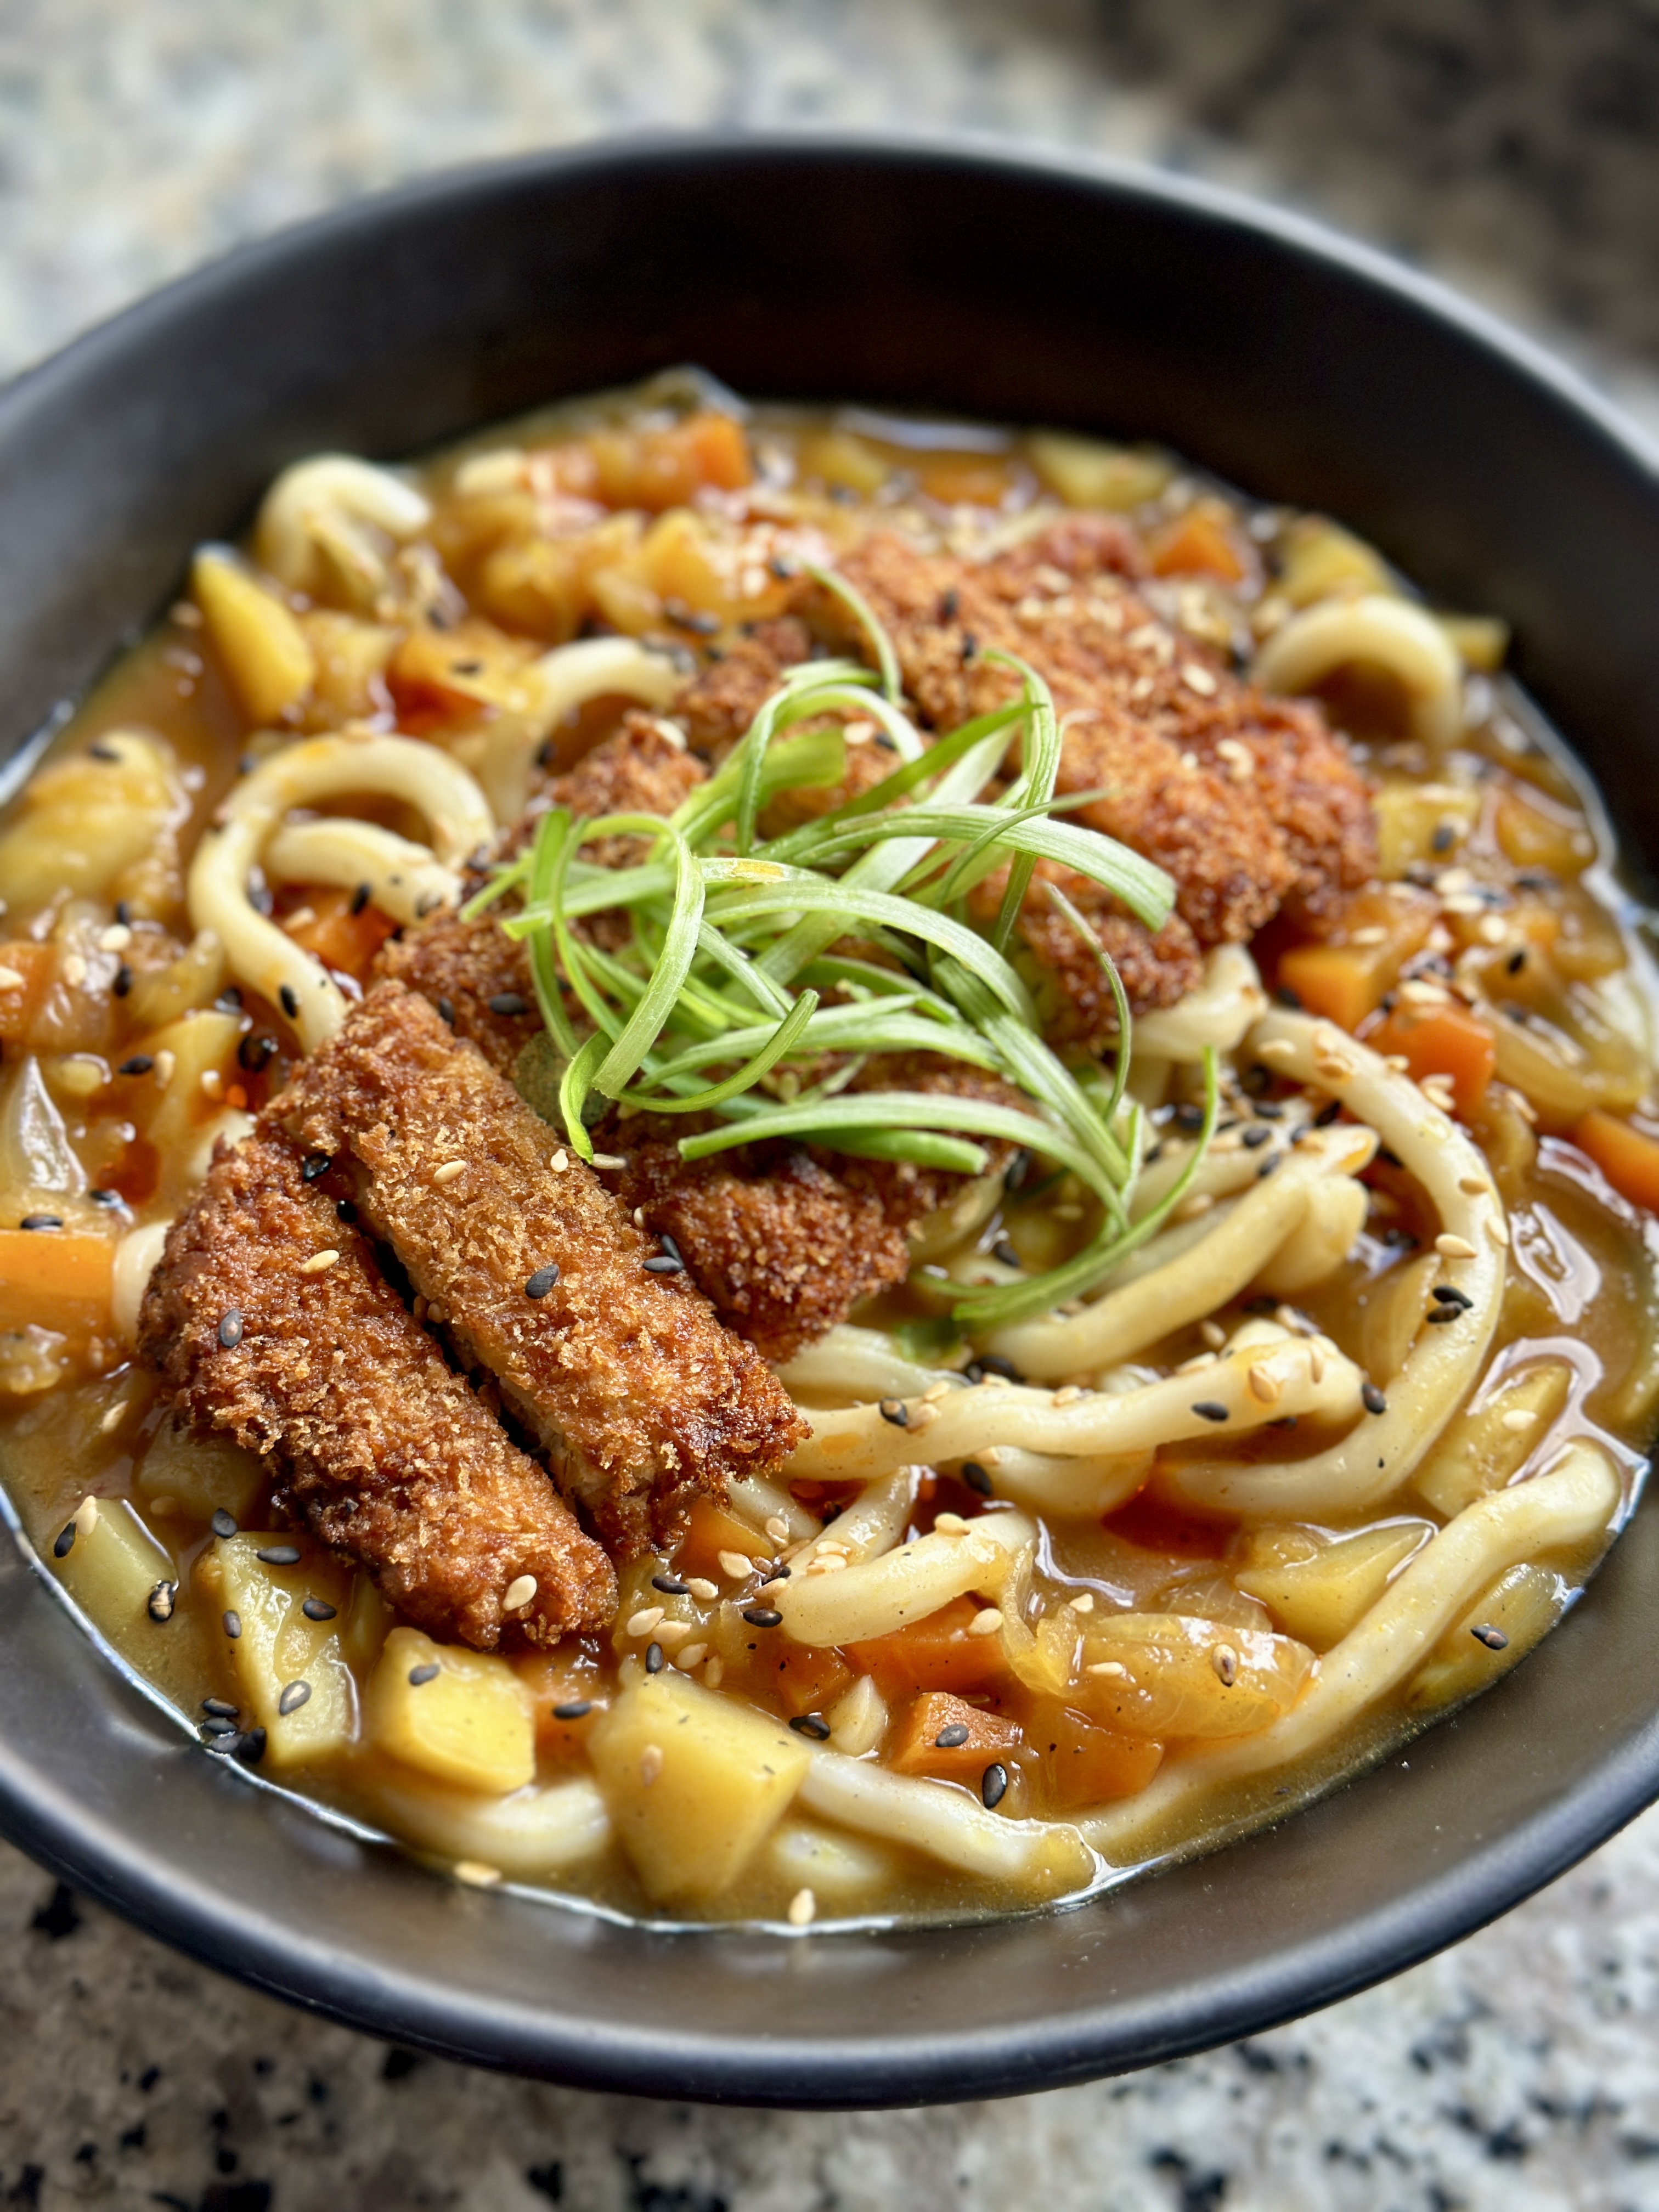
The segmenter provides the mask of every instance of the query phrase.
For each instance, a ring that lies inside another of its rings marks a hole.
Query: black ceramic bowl
[[[1599,776],[1636,854],[1659,854],[1659,481],[1637,437],[1573,379],[1479,313],[1370,253],[1236,198],[1139,171],[866,142],[797,139],[617,145],[437,178],[246,251],[135,309],[0,395],[0,757],[25,757],[33,735],[167,599],[195,541],[238,528],[276,470],[321,447],[394,457],[535,403],[695,360],[749,394],[854,398],[1163,439],[1250,490],[1342,515],[1447,601],[1498,611],[1516,625],[1516,667]],[[0,1557],[0,1829],[65,1877],[198,1958],[345,2021],[456,2057],[598,2087],[758,2104],[878,2106],[1034,2089],[1130,2068],[1242,2035],[1356,1990],[1462,1936],[1552,1879],[1659,1794],[1659,1514],[1641,1511],[1580,1607],[1512,1678],[1387,1765],[1279,1828],[1081,1910],[969,1929],[789,1941],[738,1933],[665,1936],[436,1881],[391,1850],[336,1830],[201,1752],[113,1671],[18,1550]]]

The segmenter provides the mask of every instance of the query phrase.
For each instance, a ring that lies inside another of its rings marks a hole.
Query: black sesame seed
[[[559,1280],[560,1270],[557,1263],[549,1263],[537,1270],[527,1280],[525,1286],[526,1295],[532,1300],[538,1300],[547,1296]]]
[[[1224,1404],[1214,1400],[1194,1402],[1190,1409],[1194,1414],[1211,1422],[1224,1422],[1230,1418],[1229,1408]]]
[[[150,1073],[155,1064],[153,1055],[140,1053],[131,1056],[118,1066],[118,1073],[127,1076],[140,1076]]]
[[[303,1601],[301,1610],[305,1618],[314,1622],[324,1622],[336,1619],[338,1609],[325,1601],[309,1595]]]
[[[1205,1111],[1200,1105],[1188,1102],[1178,1103],[1173,1109],[1172,1119],[1176,1127],[1184,1132],[1195,1133],[1201,1129]]]
[[[445,1024],[453,1030],[456,1018],[455,1012],[453,1003],[447,997],[441,996],[435,1001],[436,1011]]]
[[[276,1566],[290,1566],[299,1563],[301,1553],[298,1547],[290,1544],[283,1544],[262,1548],[257,1552],[256,1558],[263,1564]]]
[[[283,1012],[290,1021],[296,1018],[299,1012],[299,996],[289,984],[284,983],[279,988],[278,999]]]
[[[121,927],[130,927],[132,921],[132,915],[130,902],[124,899],[116,902],[114,908],[114,919]]]
[[[492,995],[487,1001],[489,1010],[496,1015],[508,1017],[520,1016],[527,1012],[527,1004],[523,996],[516,992],[508,991]]]
[[[1303,1002],[1298,994],[1290,986],[1280,984],[1274,993],[1275,1000],[1280,1006],[1291,1011],[1301,1011]]]
[[[649,1675],[654,1675],[661,1671],[665,1662],[665,1655],[659,1643],[653,1641],[647,1645],[644,1662],[646,1673]]]
[[[1376,1158],[1385,1164],[1399,1170],[1403,1167],[1403,1163],[1396,1153],[1385,1146],[1378,1146]]]
[[[249,1765],[258,1765],[264,1758],[267,1743],[267,1732],[264,1727],[255,1727],[244,1734],[238,1741],[228,1747],[232,1753],[240,1763]]]
[[[1002,1356],[987,1353],[979,1356],[967,1366],[964,1371],[971,1381],[977,1382],[987,1374],[995,1375],[1006,1381],[1017,1384],[1023,1382],[1024,1377],[1012,1362]]]
[[[1468,1294],[1453,1285],[1442,1284],[1434,1286],[1431,1295],[1439,1304],[1462,1310],[1469,1310],[1473,1305],[1473,1301]]]
[[[1032,1163],[1032,1155],[1029,1148],[1021,1147],[1012,1157],[1004,1172],[1003,1183],[1005,1191],[1012,1195],[1019,1190],[1028,1177]]]
[[[676,1240],[665,1231],[659,1233],[658,1240],[665,1255],[684,1266],[683,1255]]]
[[[55,1215],[42,1213],[26,1215],[20,1223],[20,1229],[26,1231],[42,1231],[60,1230],[63,1225],[62,1218]]]
[[[990,1475],[981,1463],[970,1461],[963,1462],[961,1469],[962,1478],[966,1486],[981,1496],[989,1497],[994,1493]]]
[[[241,1039],[237,1050],[238,1063],[246,1073],[261,1073],[277,1051],[276,1041],[267,1036],[250,1034]]]
[[[1455,841],[1456,834],[1455,825],[1449,822],[1443,821],[1436,825],[1431,834],[1431,843],[1432,851],[1437,854],[1443,854],[1450,850]]]
[[[665,1254],[645,1260],[644,1266],[646,1271],[659,1275],[677,1275],[685,1271],[683,1260]]]
[[[308,1702],[312,1694],[312,1686],[305,1680],[296,1680],[287,1684],[280,1693],[277,1708],[279,1717],[288,1717]]]
[[[939,609],[939,618],[941,623],[953,623],[957,618],[958,605],[958,593],[955,587],[949,587],[941,595]]]
[[[688,1586],[684,1582],[672,1575],[664,1574],[652,1577],[652,1588],[663,1594],[676,1596],[688,1594]]]
[[[793,1571],[789,1565],[780,1563],[764,1566],[762,1575],[763,1582],[791,1579]],[[757,1571],[762,1571],[763,1563],[757,1562]]]
[[[216,1697],[205,1697],[201,1701],[203,1712],[214,1717],[235,1719],[239,1708],[232,1702]]]
[[[962,641],[961,651],[961,658],[963,662],[970,661],[975,655],[978,650],[976,638],[972,632],[964,632]]]
[[[94,1204],[103,1207],[118,1206],[122,1202],[119,1193],[112,1189],[101,1188],[92,1188],[88,1194],[88,1198]]]
[[[909,1419],[908,1409],[903,1401],[896,1398],[884,1397],[879,1401],[878,1410],[884,1420],[902,1429],[908,1427]]]
[[[350,1224],[356,1223],[358,1218],[357,1209],[352,1200],[343,1198],[336,1202],[337,1218],[343,1224]]]
[[[1244,1128],[1241,1136],[1241,1142],[1246,1149],[1254,1150],[1271,1141],[1273,1131],[1258,1122]]]
[[[1012,1268],[1018,1268],[1021,1265],[1019,1255],[1011,1242],[1006,1236],[997,1239],[991,1248],[991,1256],[1000,1264]]]
[[[118,998],[125,998],[131,991],[134,979],[133,971],[129,963],[123,963],[118,965],[112,984],[113,994]]]
[[[1361,1392],[1362,1402],[1366,1411],[1372,1415],[1382,1415],[1386,1410],[1386,1400],[1382,1391],[1369,1381],[1363,1384]]]
[[[317,1150],[306,1155],[301,1165],[302,1180],[307,1185],[313,1182],[327,1173],[332,1164],[331,1155]]]
[[[238,1532],[238,1522],[228,1510],[221,1508],[216,1510],[211,1516],[210,1526],[215,1535],[222,1538],[234,1537]]]
[[[1520,973],[1525,963],[1527,957],[1526,947],[1519,948],[1510,955],[1505,963],[1506,972],[1512,976]]]
[[[934,1739],[935,1748],[953,1749],[967,1744],[970,1731],[965,1723],[957,1723],[946,1726]]]
[[[147,1601],[147,1613],[151,1620],[160,1625],[169,1621],[173,1613],[178,1589],[177,1581],[163,1579],[153,1586]]]
[[[222,1348],[234,1349],[241,1342],[244,1328],[243,1316],[239,1310],[231,1308],[222,1316],[217,1328],[217,1340]]]
[[[366,908],[372,895],[371,886],[368,882],[358,883],[355,888],[349,907],[349,913],[354,917],[361,915]]]
[[[1471,1632],[1477,1641],[1492,1651],[1501,1651],[1508,1647],[1509,1638],[1502,1630],[1492,1625],[1479,1625],[1472,1627]]]
[[[809,1713],[791,1717],[788,1724],[793,1730],[800,1735],[816,1741],[827,1741],[831,1734],[830,1723],[820,1713]]]
[[[1009,1778],[1006,1767],[997,1761],[986,1768],[981,1782],[981,1800],[987,1809],[993,1809],[1000,1802],[1007,1790]]]
[[[1255,1112],[1261,1120],[1276,1121],[1283,1118],[1284,1106],[1280,1102],[1267,1099],[1259,1099],[1255,1103]]]
[[[53,1558],[61,1559],[68,1556],[75,1543],[77,1533],[75,1522],[72,1520],[66,1523],[55,1540],[52,1547]]]
[[[782,1615],[775,1609],[760,1605],[744,1609],[742,1615],[744,1620],[752,1626],[763,1628],[775,1627],[781,1625]]]
[[[440,1662],[427,1662],[409,1669],[407,1679],[411,1686],[422,1686],[437,1678],[441,1670]]]
[[[88,749],[88,757],[103,763],[118,763],[122,757],[118,750],[94,741]]]
[[[241,1008],[243,1002],[241,989],[235,983],[228,984],[221,992],[214,1003],[216,1011],[229,1013],[237,1012]]]
[[[234,1717],[211,1717],[199,1723],[202,1734],[210,1739],[223,1737],[240,1734],[238,1724]]]
[[[1313,1118],[1313,1126],[1321,1128],[1327,1127],[1335,1121],[1341,1109],[1342,1103],[1340,1098],[1332,1098]]]
[[[562,1722],[574,1722],[586,1717],[592,1710],[592,1702],[586,1699],[577,1699],[556,1705],[552,1710],[553,1717]]]
[[[240,1638],[242,1632],[242,1624],[239,1614],[234,1610],[226,1610],[222,1616],[222,1626],[226,1636],[233,1640]]]

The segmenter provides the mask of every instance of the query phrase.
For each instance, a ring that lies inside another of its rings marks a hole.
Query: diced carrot
[[[846,1647],[856,1668],[872,1675],[889,1702],[897,1702],[920,1691],[950,1690],[961,1693],[982,1690],[1006,1678],[1006,1664],[1000,1638],[975,1636],[969,1632],[978,1609],[965,1595],[954,1600],[929,1616],[886,1637]]]
[[[40,1011],[52,980],[56,956],[52,945],[25,941],[0,942],[0,975],[8,979],[0,982],[0,1039],[13,1042],[25,1036]]]
[[[1231,514],[1218,501],[1200,501],[1149,540],[1148,550],[1151,567],[1156,574],[1208,574],[1227,583],[1242,582],[1249,573],[1250,563],[1240,544]]]
[[[386,669],[386,683],[398,710],[399,727],[417,736],[456,722],[470,722],[488,710],[517,704],[521,672],[531,653],[528,646],[480,617],[469,617],[444,631],[423,625],[412,629],[395,650]]]
[[[1279,960],[1279,984],[1293,992],[1304,1007],[1352,1032],[1379,1004],[1394,978],[1389,970],[1395,966],[1389,948],[1310,942],[1294,947]]]
[[[1012,475],[1008,463],[1000,458],[983,455],[942,453],[921,460],[917,471],[921,489],[929,497],[946,504],[1000,505],[1011,487]]]
[[[702,1495],[698,1497],[690,1507],[686,1534],[674,1558],[674,1566],[678,1574],[719,1581],[723,1575],[719,1556],[722,1552],[737,1553],[750,1559],[769,1558],[776,1547],[751,1525]]]
[[[1467,1008],[1455,1003],[1433,1007],[1397,1007],[1364,1041],[1381,1054],[1402,1056],[1414,1081],[1436,1073],[1450,1077],[1457,1114],[1466,1120],[1477,1112],[1495,1069],[1495,1042],[1491,1028]]]
[[[1163,1746],[1155,1741],[1123,1735],[1052,1699],[1034,1700],[1024,1721],[1024,1737],[1042,1778],[1042,1792],[1054,1812],[1065,1812],[1135,1794],[1149,1784],[1162,1762]]]
[[[354,914],[354,893],[334,886],[308,887],[304,902],[312,908],[315,919],[289,933],[294,940],[329,968],[350,975],[360,982],[365,981],[375,955],[398,924],[371,902]]]
[[[113,1243],[104,1237],[70,1231],[0,1230],[0,1329],[16,1330],[32,1324],[71,1335],[98,1328],[106,1322],[112,1281]]]
[[[560,1651],[533,1650],[515,1655],[511,1662],[530,1692],[533,1704],[538,1756],[562,1764],[575,1760],[585,1753],[587,1732],[604,1711],[605,1685],[595,1671],[576,1663]],[[564,1718],[557,1717],[556,1708],[573,1709],[586,1704],[589,1711]]]
[[[838,1649],[797,1645],[780,1638],[763,1639],[747,1671],[747,1681],[757,1691],[770,1691],[787,1715],[827,1711],[852,1685],[854,1674]]]
[[[1571,1141],[1589,1156],[1616,1190],[1633,1205],[1659,1215],[1659,1140],[1637,1129],[1629,1123],[1601,1109],[1591,1109],[1571,1130]]]
[[[597,432],[589,441],[599,495],[613,507],[641,508],[659,513],[689,501],[698,489],[707,487],[733,490],[747,485],[753,477],[742,426],[726,415],[707,412],[692,416],[667,429],[641,434],[617,429]]]
[[[1017,1723],[1000,1715],[983,1711],[946,1692],[930,1692],[916,1697],[902,1717],[884,1762],[896,1772],[977,1784],[988,1764],[1004,1758],[1020,1746],[1021,1732]]]

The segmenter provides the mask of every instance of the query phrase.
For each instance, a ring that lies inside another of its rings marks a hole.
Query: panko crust
[[[557,1140],[505,1079],[451,1031],[422,996],[388,980],[374,986],[337,1034],[301,1070],[279,1104],[284,1127],[303,1148],[350,1158],[362,1218],[391,1248],[464,1359],[494,1376],[506,1403],[548,1451],[562,1482],[582,1501],[612,1551],[631,1557],[668,1534],[693,1492],[723,1497],[731,1477],[773,1471],[805,1434],[805,1424],[756,1351],[723,1326],[688,1278],[647,1270],[659,1252],[588,1168],[572,1158],[562,1173],[549,1165]],[[552,1266],[557,1280],[533,1297],[526,1286]]]
[[[232,1150],[219,1150],[198,1197],[173,1226],[142,1306],[139,1350],[173,1394],[177,1413],[197,1433],[225,1436],[271,1459],[279,1476],[278,1500],[328,1547],[366,1568],[390,1602],[432,1635],[488,1650],[505,1643],[553,1644],[562,1632],[603,1628],[615,1614],[617,1587],[610,1560],[580,1526],[544,1470],[515,1446],[387,1282],[362,1233],[341,1221],[325,1187],[303,1180],[301,1154],[267,1125]],[[507,1616],[501,1601],[511,1583],[527,1574],[537,1583],[531,1605]],[[240,1340],[226,1345],[220,1325],[231,1312],[240,1316]],[[338,1259],[313,1273],[304,1262],[330,1249]]]

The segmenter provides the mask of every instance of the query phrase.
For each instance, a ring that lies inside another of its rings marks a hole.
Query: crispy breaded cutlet
[[[603,1124],[595,1139],[626,1164],[601,1176],[629,1211],[638,1208],[648,1232],[671,1237],[718,1314],[771,1361],[782,1362],[846,1317],[861,1300],[905,1279],[909,1252],[901,1225],[888,1222],[877,1197],[854,1190],[805,1150],[781,1144],[745,1146],[707,1160],[687,1164],[678,1156],[678,1139],[706,1125],[699,1119],[641,1115]]]
[[[616,814],[671,815],[708,774],[705,764],[671,734],[670,726],[636,709],[627,712],[617,729],[568,769],[552,775],[533,793],[526,817],[510,830],[502,845],[510,853],[525,842],[542,814],[562,806],[580,821]],[[586,845],[581,858],[591,865],[611,867],[625,866],[640,856],[641,847],[636,839],[618,836]]]
[[[584,1504],[611,1549],[630,1557],[671,1532],[692,1492],[724,1496],[730,1478],[773,1471],[805,1434],[805,1425],[755,1349],[723,1327],[687,1276],[653,1271],[659,1252],[580,1160],[555,1173],[548,1163],[557,1141],[516,1091],[416,994],[388,980],[374,986],[332,1039],[303,1066],[275,1109],[295,1143],[353,1165],[357,1204],[368,1227],[389,1245],[465,1362],[494,1376],[506,1405],[544,1447],[564,1488]]]
[[[693,748],[717,762],[744,735],[756,714],[790,668],[812,657],[815,647],[805,625],[793,615],[759,623],[736,639],[689,681],[678,697],[673,710]]]
[[[539,1467],[516,1448],[385,1279],[365,1238],[337,1217],[334,1200],[303,1176],[301,1158],[286,1139],[263,1126],[233,1150],[220,1149],[194,1201],[173,1225],[142,1304],[139,1350],[174,1394],[178,1413],[198,1433],[225,1436],[271,1459],[280,1476],[278,1499],[324,1543],[367,1568],[388,1601],[432,1634],[490,1650],[501,1642],[553,1643],[562,1632],[602,1628],[614,1615],[617,1596],[613,1569]],[[504,1594],[522,1576],[535,1579],[529,1606],[506,1614]]]
[[[865,1062],[849,1088],[856,1091],[896,1090],[975,1099],[1018,1109],[1029,1110],[1029,1100],[995,1073],[943,1054],[915,1052],[900,1054],[873,1055]],[[878,1201],[887,1221],[896,1229],[907,1231],[960,1195],[968,1179],[954,1171],[898,1162],[836,1155],[837,1171],[852,1189],[869,1194]],[[1001,1139],[964,1132],[986,1150],[986,1173],[1001,1173],[1012,1157],[1014,1146]]]
[[[926,553],[890,532],[874,534],[848,556],[842,568],[892,635],[908,690],[934,727],[947,729],[1015,696],[1017,678],[983,657],[993,646],[1027,659],[1049,683],[1066,726],[1057,788],[1109,793],[1071,817],[1118,838],[1169,870],[1177,884],[1176,913],[1200,946],[1247,939],[1286,902],[1309,914],[1370,878],[1376,862],[1374,823],[1366,786],[1315,707],[1263,696],[1232,674],[1212,652],[1164,623],[1123,574],[1130,563],[1116,526],[1085,529],[1075,516],[984,563]],[[845,618],[828,604],[823,617],[833,625]]]

